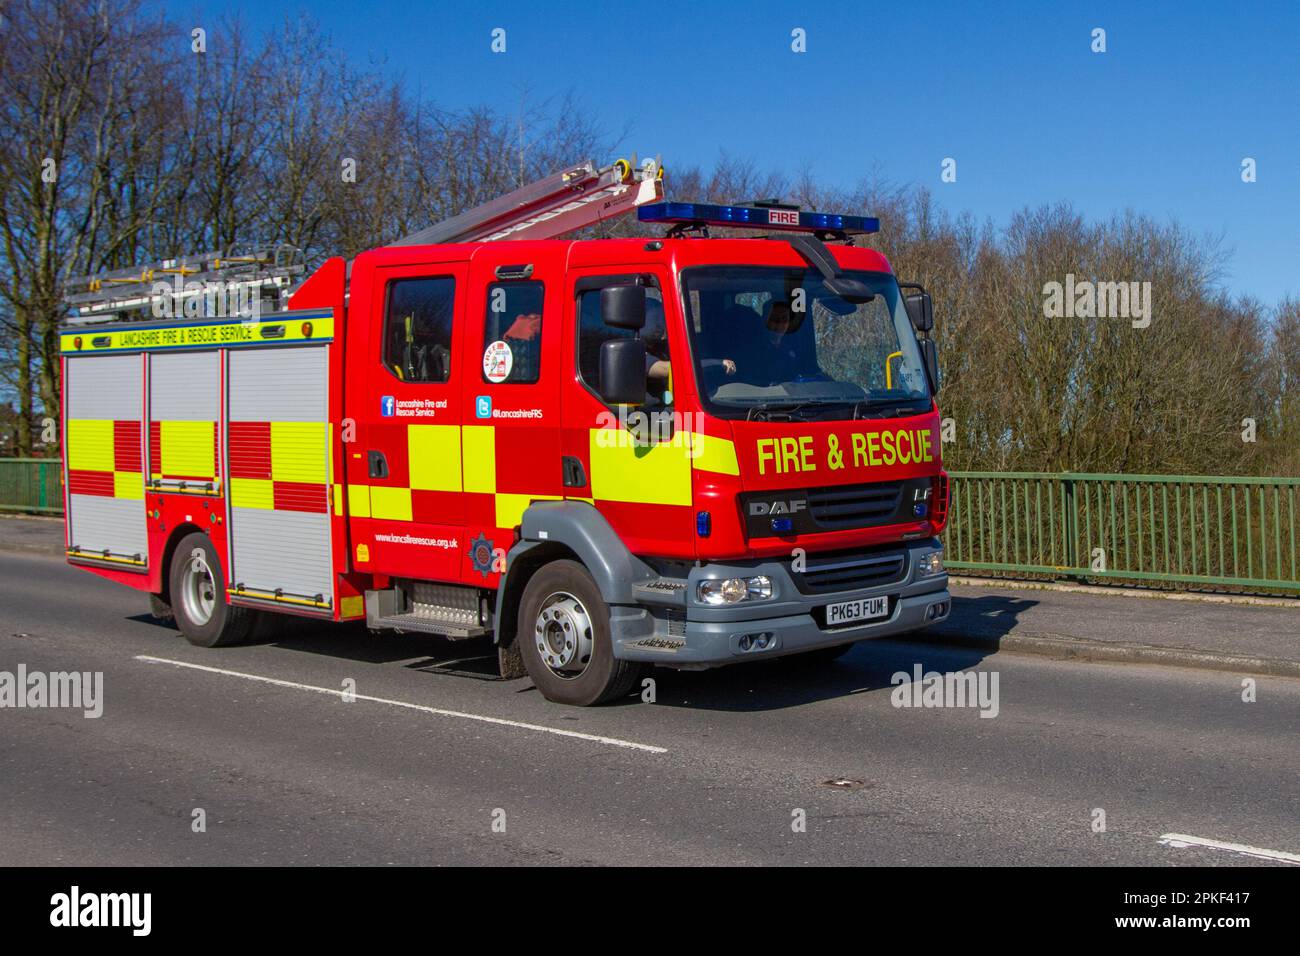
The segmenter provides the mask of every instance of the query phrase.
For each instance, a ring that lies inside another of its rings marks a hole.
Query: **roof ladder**
[[[268,311],[279,310],[292,284],[306,270],[300,251],[286,243],[256,249],[238,255],[215,252],[185,255],[153,263],[91,275],[69,278],[64,285],[64,300],[73,312],[70,322],[101,320],[121,315],[137,318],[151,318],[156,304],[164,303],[170,314],[177,317],[184,315],[186,301],[203,299],[219,294],[242,293],[246,299],[272,300]]]
[[[551,238],[625,214],[642,205],[663,200],[663,169],[658,159],[648,160],[638,167],[635,156],[631,162],[621,159],[605,167],[597,167],[591,159],[561,171],[394,242],[393,246]]]

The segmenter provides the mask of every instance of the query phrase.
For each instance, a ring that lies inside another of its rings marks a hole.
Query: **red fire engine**
[[[879,226],[874,219],[807,212],[773,202],[726,206],[663,202],[660,168],[621,161],[604,169],[586,162],[393,245],[323,263],[279,305],[301,266],[282,251],[232,258],[211,253],[79,280],[68,297],[73,314],[62,330],[68,561],[150,594],[157,614],[173,614],[186,639],[208,648],[240,641],[260,613],[279,612],[458,639],[491,635],[505,676],[529,675],[548,699],[587,706],[628,693],[648,665],[700,668],[804,652],[834,657],[861,639],[911,631],[948,616],[950,603],[940,541],[948,504],[935,401],[938,379],[929,294],[897,282],[884,255],[852,243]],[[668,226],[662,238],[567,240],[552,238],[636,208],[641,221]],[[709,226],[751,229],[759,238],[708,238]]]

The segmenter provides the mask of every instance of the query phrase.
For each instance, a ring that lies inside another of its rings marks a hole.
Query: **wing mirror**
[[[646,398],[646,351],[644,343],[640,339],[621,338],[607,341],[601,345],[599,359],[599,389],[602,399],[609,405],[642,405]]]
[[[916,332],[921,333],[930,333],[933,329],[933,308],[931,295],[919,285],[911,284],[900,284],[900,289],[907,289],[918,290],[904,294],[904,302],[910,321]]]
[[[615,328],[638,331],[644,327],[646,319],[646,288],[640,284],[608,286],[601,290],[600,301],[601,316],[604,323]]]

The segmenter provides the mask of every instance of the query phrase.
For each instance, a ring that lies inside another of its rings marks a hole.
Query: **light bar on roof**
[[[829,232],[851,235],[873,233],[879,230],[878,218],[809,212],[775,206],[720,205],[677,202],[665,202],[638,207],[638,217],[642,222],[683,223],[718,226],[741,227],[813,233]]]

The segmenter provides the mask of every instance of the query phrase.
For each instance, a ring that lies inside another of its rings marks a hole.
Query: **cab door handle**
[[[563,482],[564,487],[577,488],[587,487],[587,480],[584,467],[580,459],[572,456],[564,456],[562,460]]]
[[[389,470],[384,452],[372,450],[368,452],[369,477],[373,479],[385,479],[389,477]]]

